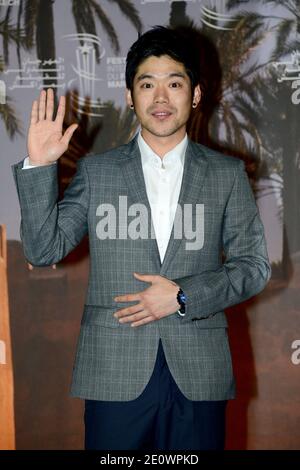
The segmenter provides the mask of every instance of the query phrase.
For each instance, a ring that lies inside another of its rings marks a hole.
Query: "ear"
[[[128,106],[131,107],[133,104],[132,96],[131,91],[132,90],[126,89],[126,101]]]
[[[192,102],[197,104],[198,105],[200,103],[202,94],[201,93],[201,89],[199,84],[195,87],[194,91],[193,98]]]

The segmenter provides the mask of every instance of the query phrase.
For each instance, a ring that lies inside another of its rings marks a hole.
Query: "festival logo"
[[[96,49],[98,52],[98,62],[101,63],[101,59],[103,59],[105,55],[105,50],[99,37],[92,34],[83,33],[79,34],[71,34],[63,36],[66,40],[80,42],[82,45],[77,46],[75,50],[75,64],[70,64],[75,76],[67,82],[67,87],[71,90],[72,102],[78,112],[95,116],[102,116],[102,112],[103,106],[98,98],[101,94],[100,91],[101,83],[105,80],[101,76],[100,66],[97,64],[96,55]],[[90,110],[86,111],[86,99],[88,96]],[[79,94],[72,92],[73,89],[77,89]]]

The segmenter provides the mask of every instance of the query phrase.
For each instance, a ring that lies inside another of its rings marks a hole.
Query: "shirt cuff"
[[[37,167],[40,165],[31,165],[29,162],[29,157],[26,157],[23,162],[23,166],[22,169],[28,169]],[[54,162],[51,164],[55,164],[58,162]]]
[[[183,313],[178,310],[177,309],[177,313],[181,316],[185,316],[186,314],[187,313]]]

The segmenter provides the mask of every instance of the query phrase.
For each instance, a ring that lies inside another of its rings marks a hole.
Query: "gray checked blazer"
[[[69,253],[88,232],[90,249],[90,273],[72,377],[71,395],[87,399],[118,401],[134,400],[144,391],[153,371],[160,337],[162,342],[169,368],[180,390],[189,400],[223,400],[235,397],[235,386],[224,309],[247,299],[260,292],[269,280],[271,272],[267,254],[263,227],[242,161],[216,152],[189,139],[185,157],[183,176],[178,206],[190,205],[196,211],[197,204],[204,209],[201,216],[203,242],[200,249],[186,249],[189,239],[184,230],[182,238],[175,236],[174,224],[164,260],[161,265],[156,239],[149,233],[153,228],[152,219],[148,225],[148,237],[124,237],[126,225],[132,219],[123,212],[117,215],[120,200],[119,196],[125,196],[129,208],[142,203],[151,215],[151,210],[147,196],[137,138],[135,136],[130,142],[99,155],[88,156],[79,160],[76,174],[66,191],[62,200],[58,201],[57,167],[50,165],[22,171],[22,161],[12,166],[21,209],[21,235],[25,256],[32,265],[41,266],[57,263]],[[122,324],[112,315],[116,310],[132,303],[114,302],[114,296],[141,291],[150,285],[136,279],[132,272],[159,274],[179,283],[187,297],[186,314],[183,318],[176,313],[133,329],[129,323]],[[116,209],[117,236],[103,239],[99,235],[100,211],[99,207],[112,207]]]

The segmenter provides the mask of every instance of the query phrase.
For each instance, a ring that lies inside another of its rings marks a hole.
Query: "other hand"
[[[176,283],[160,275],[154,275],[134,273],[134,276],[138,279],[142,281],[151,283],[151,286],[140,292],[123,295],[115,297],[114,300],[121,302],[139,301],[139,303],[116,311],[114,315],[121,323],[132,322],[131,326],[137,326],[142,325],[169,315],[175,313],[180,307],[177,301],[177,294],[179,287]]]
[[[41,91],[38,99],[33,102],[31,113],[31,120],[28,135],[28,140],[27,145],[30,164],[35,165],[47,165],[55,162],[67,150],[69,142],[74,132],[79,124],[73,124],[68,127],[62,136],[63,121],[65,114],[65,96],[60,96],[56,117],[53,121],[54,99],[54,94],[53,89],[49,88]]]

